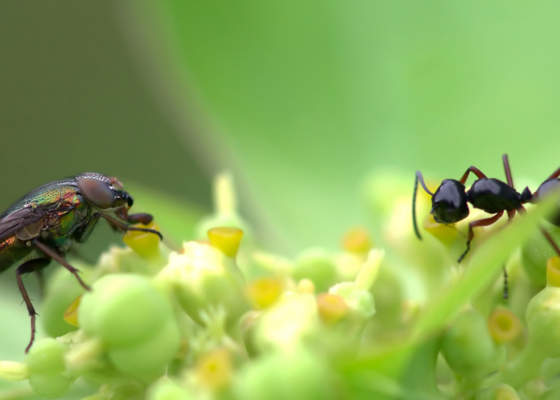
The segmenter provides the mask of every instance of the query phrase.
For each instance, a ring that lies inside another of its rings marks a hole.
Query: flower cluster
[[[362,228],[349,232],[345,238],[344,250],[336,254],[312,248],[291,261],[260,250],[247,225],[235,210],[233,188],[229,176],[223,175],[217,179],[217,212],[201,222],[195,241],[184,242],[179,248],[171,249],[156,236],[142,232],[130,232],[125,237],[126,248],[114,247],[102,255],[97,266],[78,265],[93,291],[85,293],[72,276],[61,268],[48,283],[43,315],[40,319],[51,338],[36,340],[24,363],[0,362],[0,378],[11,380],[27,380],[34,393],[46,398],[60,398],[69,391],[90,392],[88,399],[110,399],[147,398],[152,400],[199,398],[306,398],[310,395],[323,398],[336,386],[327,384],[335,374],[334,365],[359,348],[361,334],[376,310],[371,290],[383,259],[383,250],[372,248],[367,234]]]
[[[397,174],[378,173],[366,184],[366,198],[375,223],[370,229],[354,228],[343,235],[341,251],[332,252],[319,248],[308,249],[291,259],[264,251],[247,223],[237,214],[231,178],[222,174],[216,181],[216,212],[199,223],[194,239],[172,249],[153,235],[135,231],[125,235],[126,248],[112,247],[94,267],[76,263],[93,290],[86,293],[71,275],[61,268],[49,281],[41,319],[49,338],[37,340],[23,363],[0,362],[0,379],[27,380],[34,393],[46,398],[60,398],[66,394],[90,400],[147,399],[329,399],[358,398],[395,399],[553,399],[560,395],[560,262],[537,228],[544,214],[557,205],[550,199],[508,225],[480,229],[464,266],[455,261],[465,246],[466,220],[455,227],[436,224],[428,214],[428,197],[419,198],[425,241],[419,242],[413,234],[410,218],[410,182]],[[505,265],[509,274],[509,300],[503,300],[501,271]],[[554,237],[560,236],[551,226],[545,225]],[[375,246],[372,239],[383,244],[384,250]]]

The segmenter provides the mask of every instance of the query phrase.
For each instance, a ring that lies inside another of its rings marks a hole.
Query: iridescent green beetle
[[[64,256],[74,241],[82,243],[88,239],[100,218],[106,219],[115,230],[129,231],[133,230],[153,233],[163,238],[157,230],[128,226],[137,223],[149,224],[153,218],[148,214],[136,214],[128,215],[128,211],[133,204],[133,199],[124,189],[122,183],[117,179],[97,173],[85,173],[75,177],[45,184],[27,194],[0,216],[0,272],[4,271],[14,264],[21,262],[16,271],[17,282],[31,318],[31,338],[26,353],[34,342],[36,313],[21,279],[21,275],[32,272],[39,272],[49,264],[52,258],[69,270],[86,290],[91,290],[80,278],[77,270],[65,260]]]

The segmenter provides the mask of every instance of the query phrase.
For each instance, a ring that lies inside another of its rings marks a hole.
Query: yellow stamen
[[[441,242],[445,244],[449,244],[453,242],[456,238],[458,234],[454,224],[449,224],[447,225],[438,223],[434,220],[433,215],[429,214],[426,218],[423,223],[424,229],[432,235]]]
[[[491,314],[488,320],[488,328],[492,337],[496,343],[505,343],[514,340],[521,332],[521,323],[515,314],[506,309],[498,308]]]
[[[229,257],[235,257],[238,251],[241,240],[243,235],[243,231],[237,228],[227,227],[217,227],[211,229],[207,232],[209,239],[213,247],[217,248]]]
[[[560,287],[560,257],[555,256],[548,259],[547,264],[547,283],[549,286]]]
[[[156,258],[160,255],[159,246],[160,238],[155,234],[147,232],[137,231],[128,231],[124,237],[123,240],[128,246],[144,259],[151,259]],[[139,224],[134,226],[136,227],[152,229],[159,231],[159,227],[153,222],[147,225]]]
[[[367,253],[371,249],[372,245],[371,239],[368,233],[363,227],[357,227],[346,232],[342,239],[342,244],[344,249],[349,252],[356,253]]]
[[[225,387],[231,382],[233,374],[233,364],[230,352],[225,348],[221,348],[213,351],[201,358],[197,364],[196,368],[200,382],[200,383],[209,388],[217,390]]]
[[[281,295],[283,290],[281,282],[275,278],[261,278],[253,281],[248,284],[246,289],[247,297],[252,304],[254,309],[259,310],[267,308],[275,302]]]
[[[79,326],[78,319],[78,309],[81,301],[82,295],[80,295],[69,305],[65,312],[63,316],[63,319],[69,324],[77,327]]]
[[[325,324],[329,325],[333,324],[337,322],[345,316],[348,312],[348,307],[346,303],[342,297],[338,295],[325,293],[322,293],[317,296],[316,302],[317,301],[318,312],[320,317]]]

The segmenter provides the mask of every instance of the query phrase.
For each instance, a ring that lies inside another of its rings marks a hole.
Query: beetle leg
[[[35,271],[35,273],[37,278],[39,290],[39,293],[41,300],[44,296],[44,277],[42,271],[42,269],[39,269]]]
[[[19,288],[22,296],[27,308],[29,315],[31,319],[31,338],[29,343],[25,351],[27,353],[34,341],[36,329],[35,327],[36,317],[37,314],[33,306],[22,280],[21,275],[24,274],[40,270],[45,267],[50,263],[50,259],[46,258],[39,258],[37,259],[33,259],[26,262],[19,266],[16,270],[16,277]]]
[[[98,215],[103,218],[107,220],[110,224],[115,226],[126,232],[129,231],[139,231],[144,232],[153,233],[159,236],[162,241],[164,239],[163,238],[160,232],[156,230],[147,228],[133,227],[130,226],[125,223],[114,218],[108,215],[99,213]]]
[[[469,223],[469,229],[467,243],[467,248],[463,254],[462,254],[458,260],[458,263],[460,263],[469,251],[471,242],[474,238],[474,234],[473,229],[474,227],[487,226],[491,225],[498,221],[501,216],[505,213],[502,211],[489,218],[479,220]]]
[[[31,243],[46,255],[59,263],[67,269],[73,274],[84,289],[88,291],[92,291],[90,287],[84,283],[78,274],[79,270],[74,267],[67,262],[60,254],[53,250],[43,243],[36,239],[32,239]]]
[[[464,185],[465,184],[468,177],[469,173],[474,173],[479,179],[483,178],[487,178],[485,174],[483,173],[477,168],[473,166],[470,166],[466,171],[459,181]]]
[[[142,223],[144,225],[148,225],[153,221],[153,217],[151,214],[143,213],[138,213],[129,215],[125,207],[115,211],[116,216],[126,221],[130,224]]]
[[[142,223],[143,225],[147,225],[151,223],[153,221],[153,217],[151,214],[141,213],[136,213],[138,214],[134,214],[128,215],[127,222],[131,224]]]

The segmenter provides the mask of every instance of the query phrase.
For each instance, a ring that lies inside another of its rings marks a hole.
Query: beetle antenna
[[[417,170],[416,174],[413,195],[412,213],[413,221],[413,225],[415,233],[419,240],[422,240],[418,227],[417,223],[416,210],[416,202],[418,186],[418,182],[420,182],[423,188],[428,194],[433,195],[426,186],[423,179],[421,172]]]

